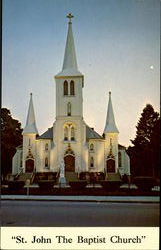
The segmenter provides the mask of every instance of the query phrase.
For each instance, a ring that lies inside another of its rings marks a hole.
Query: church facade
[[[92,128],[87,125],[83,118],[83,98],[84,76],[78,69],[76,54],[72,29],[71,15],[68,15],[69,19],[67,37],[62,71],[55,76],[56,90],[56,119],[51,127],[41,135],[39,135],[37,130],[34,111],[32,94],[30,94],[30,99],[26,125],[23,130],[23,145],[19,146],[13,158],[12,171],[13,176],[21,172],[26,173],[60,172],[60,163],[64,160],[65,172],[73,172],[77,173],[86,172],[103,172],[106,176],[109,173],[118,173],[121,175],[130,175],[130,161],[125,148],[118,143],[118,136],[119,132],[117,127],[115,121],[111,97],[111,92],[109,92],[109,98],[107,110],[106,124],[102,135],[100,135]]]

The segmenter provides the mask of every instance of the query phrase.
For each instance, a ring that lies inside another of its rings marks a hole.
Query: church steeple
[[[62,70],[59,74],[56,75],[56,77],[59,76],[82,76],[81,72],[78,71],[77,60],[76,56],[74,40],[72,28],[72,23],[71,19],[74,17],[70,12],[67,16],[67,18],[69,18],[68,26],[68,30],[66,44],[64,58]]]
[[[36,125],[34,110],[32,96],[32,92],[30,95],[30,99],[28,113],[26,123],[26,125],[23,131],[23,134],[38,134],[38,131]]]
[[[77,70],[77,61],[76,57],[74,41],[72,29],[72,25],[71,18],[73,18],[73,17],[70,13],[67,17],[69,18],[68,27],[68,31],[66,44],[64,58],[63,66],[62,70],[70,69],[74,69]]]
[[[104,130],[104,134],[107,133],[119,133],[119,132],[115,123],[115,121],[113,109],[111,98],[111,92],[109,92],[109,99],[107,113],[106,122]]]

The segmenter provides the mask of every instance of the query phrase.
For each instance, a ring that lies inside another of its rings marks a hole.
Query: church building
[[[109,93],[109,97],[107,111],[106,121],[102,135],[98,134],[94,129],[87,125],[83,118],[83,98],[84,76],[78,69],[76,53],[72,29],[72,23],[71,19],[73,16],[69,14],[68,30],[62,71],[55,75],[56,93],[56,118],[52,126],[45,131],[42,135],[39,135],[36,124],[33,102],[33,97],[30,93],[30,98],[26,125],[23,130],[23,145],[19,146],[13,158],[12,170],[12,174],[15,175],[19,173],[33,173],[60,172],[60,163],[64,160],[65,169],[65,173],[72,172],[79,174],[82,172],[103,172],[105,175],[119,173],[121,176],[125,174],[130,176],[130,161],[125,148],[118,143],[118,139],[119,131],[116,125],[112,103],[111,91]]]

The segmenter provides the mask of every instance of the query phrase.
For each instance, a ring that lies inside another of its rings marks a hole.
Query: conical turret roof
[[[38,134],[38,131],[36,125],[34,110],[32,96],[32,92],[30,95],[30,99],[28,113],[26,123],[26,125],[23,131],[23,134],[29,133]]]
[[[68,23],[68,30],[66,44],[65,50],[64,59],[62,70],[59,74],[56,75],[56,77],[59,76],[82,76],[82,73],[78,70],[76,54],[75,49],[74,39],[73,35],[72,26],[71,18],[74,17],[70,14],[66,17],[70,18],[70,21]]]
[[[104,130],[104,133],[119,133],[119,132],[115,123],[115,121],[113,109],[111,98],[111,92],[109,92],[109,99],[107,113],[106,122]]]

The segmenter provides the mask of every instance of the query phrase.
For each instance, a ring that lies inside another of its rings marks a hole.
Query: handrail
[[[23,168],[19,170],[21,171],[15,175],[15,179],[16,178],[23,172]]]

